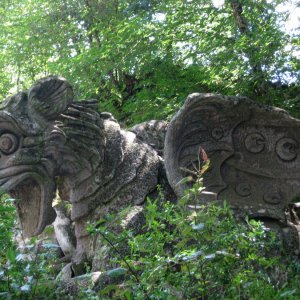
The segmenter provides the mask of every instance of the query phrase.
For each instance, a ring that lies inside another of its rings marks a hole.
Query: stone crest
[[[265,217],[285,221],[285,211],[289,203],[300,195],[300,121],[289,116],[285,111],[275,108],[259,105],[244,97],[231,97],[209,94],[191,94],[185,104],[170,123],[165,142],[165,162],[169,181],[178,195],[182,195],[184,186],[176,184],[188,174],[183,169],[193,168],[199,158],[199,146],[206,152],[210,160],[210,167],[204,178],[204,184],[207,190],[216,194],[208,200],[205,196],[199,198],[199,202],[214,201],[218,199],[227,200],[233,208],[245,211],[249,215],[253,217]]]

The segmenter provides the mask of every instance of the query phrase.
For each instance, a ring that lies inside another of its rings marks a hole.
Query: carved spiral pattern
[[[222,127],[214,127],[211,132],[211,136],[216,140],[219,140],[224,137],[224,131]]]
[[[277,191],[273,191],[269,192],[268,191],[265,195],[264,193],[263,199],[266,203],[271,204],[279,204],[281,202],[282,198],[281,194]]]
[[[243,197],[247,197],[247,196],[251,195],[251,187],[249,183],[240,183],[236,185],[235,190],[237,194]]]
[[[281,138],[276,144],[276,153],[279,157],[281,159],[285,161],[290,161],[294,160],[297,156],[297,149],[299,148],[298,143],[297,141],[291,138]]]
[[[263,151],[265,147],[265,138],[262,134],[258,133],[250,133],[245,139],[244,143],[247,150],[252,153],[259,153]]]
[[[2,153],[7,154],[11,154],[15,152],[18,147],[18,138],[13,134],[9,133],[5,133],[0,136],[0,149]]]

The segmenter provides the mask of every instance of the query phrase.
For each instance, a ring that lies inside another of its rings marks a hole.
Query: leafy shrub
[[[14,200],[9,198],[5,194],[1,196],[0,209],[1,216],[0,221],[0,243],[1,247],[0,258],[0,299],[55,299],[54,279],[55,273],[53,266],[54,261],[56,257],[57,245],[40,241],[34,239],[20,247],[15,241],[14,236],[17,232],[16,225],[16,216],[15,209],[13,205]]]
[[[300,265],[296,258],[289,257],[282,248],[274,233],[270,231],[260,222],[246,219],[244,223],[238,222],[225,201],[223,207],[212,205],[198,207],[194,210],[187,209],[187,204],[202,188],[202,182],[198,181],[194,187],[189,191],[179,205],[157,200],[147,202],[145,232],[134,236],[130,230],[126,230],[117,236],[106,227],[102,226],[93,229],[100,234],[108,245],[112,247],[121,268],[109,271],[115,276],[123,276],[127,272],[127,279],[120,285],[111,285],[99,292],[99,299],[111,298],[118,299],[243,299],[299,299],[300,291],[298,283],[300,278]],[[130,254],[122,257],[118,251],[118,244],[122,243],[124,239],[128,240]]]

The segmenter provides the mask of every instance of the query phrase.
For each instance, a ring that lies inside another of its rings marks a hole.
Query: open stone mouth
[[[0,188],[7,191],[10,196],[15,199],[15,203],[21,227],[24,237],[31,237],[40,234],[46,226],[52,223],[55,219],[56,215],[54,210],[52,207],[52,202],[55,190],[55,183],[49,179],[41,180],[39,175],[31,173],[25,173],[1,179],[0,180]]]

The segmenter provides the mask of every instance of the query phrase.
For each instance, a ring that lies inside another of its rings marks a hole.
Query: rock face
[[[144,203],[146,196],[154,191],[164,169],[160,155],[164,151],[165,165],[169,182],[179,198],[186,187],[177,183],[189,174],[185,172],[199,165],[199,150],[204,149],[210,160],[210,167],[204,178],[207,190],[214,193],[214,199],[200,196],[199,202],[205,203],[216,199],[226,199],[235,209],[253,217],[269,218],[289,225],[284,212],[290,202],[300,194],[300,121],[292,118],[285,111],[255,104],[248,99],[240,97],[229,97],[207,94],[192,94],[167,128],[167,123],[151,121],[135,126],[131,132],[122,130],[116,120],[108,113],[98,113],[97,101],[89,100],[75,103],[71,85],[64,79],[59,77],[47,77],[37,82],[28,90],[6,99],[0,110],[0,188],[9,192],[15,199],[20,222],[25,236],[37,235],[59,215],[54,225],[62,240],[71,222],[60,207],[52,208],[58,189],[61,199],[71,202],[71,220],[75,227],[76,244],[71,235],[63,246],[65,254],[73,255],[72,261],[67,270],[69,275],[71,265],[74,273],[82,273],[82,262],[93,261],[92,270],[97,271],[97,266],[106,266],[103,257],[111,255],[96,237],[91,237],[86,230],[87,222],[98,220],[131,205],[132,209],[124,219],[132,227],[141,222],[142,212],[139,207]],[[166,138],[164,150],[162,146],[166,132]]]
[[[129,130],[133,132],[137,135],[137,137],[140,139],[144,142],[152,147],[157,151],[160,156],[163,156],[165,137],[167,131],[168,123],[165,121],[152,120],[150,121],[144,122],[136,125]]]
[[[31,236],[40,234],[46,226],[54,221],[56,214],[52,206],[52,202],[55,197],[58,180],[60,190],[64,194],[63,199],[68,199],[72,205],[71,217],[75,224],[75,232],[77,243],[76,252],[73,258],[74,265],[79,264],[86,259],[91,259],[92,253],[90,249],[91,240],[86,230],[87,221],[102,217],[101,214],[115,212],[129,205],[143,204],[147,194],[156,188],[159,167],[161,160],[154,149],[136,138],[135,133],[123,131],[110,114],[97,112],[97,103],[93,101],[74,102],[72,88],[65,79],[57,77],[47,77],[39,81],[28,90],[9,98],[4,102],[0,112],[0,188],[7,191],[16,199],[16,205],[24,235]]]
[[[171,121],[167,132],[165,144],[165,164],[169,181],[178,196],[181,196],[186,186],[176,184],[189,174],[188,169],[195,171],[195,167],[199,165],[199,148],[203,149],[210,160],[210,166],[204,177],[204,185],[207,191],[215,193],[208,198],[206,193],[200,196],[199,203],[218,200],[227,200],[234,209],[251,217],[257,217],[273,219],[285,223],[287,205],[300,195],[300,121],[291,117],[283,110],[266,106],[259,105],[244,97],[228,97],[210,94],[191,94],[184,105]]]
[[[61,201],[57,204],[53,205],[54,208],[56,213],[56,218],[52,225],[54,230],[56,239],[58,242],[62,251],[66,258],[71,258],[75,252],[76,250],[76,239],[75,237],[73,225],[70,217],[65,206],[65,203]]]

